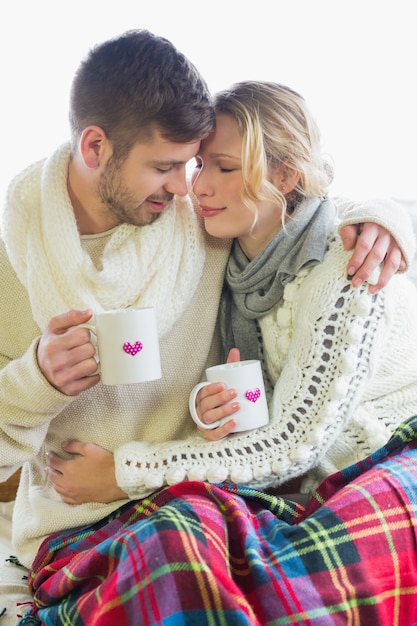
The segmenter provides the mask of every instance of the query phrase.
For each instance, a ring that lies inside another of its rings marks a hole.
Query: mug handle
[[[195,403],[197,394],[199,390],[208,385],[213,383],[207,382],[202,382],[196,385],[191,392],[189,398],[189,408],[191,416],[194,422],[200,427],[204,429],[210,430],[216,428],[221,425],[230,418],[228,417],[209,424],[202,422],[197,415]]]
[[[94,341],[92,341],[92,343],[95,349],[95,353],[94,357],[96,361],[97,365],[97,369],[91,374],[88,376],[93,376],[99,374],[100,374],[101,371],[99,358],[97,346],[97,332],[95,327],[93,324],[86,322],[88,323],[83,323],[78,326],[86,328],[90,331],[90,335],[94,335]]]

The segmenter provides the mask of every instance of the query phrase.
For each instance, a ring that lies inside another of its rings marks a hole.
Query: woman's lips
[[[200,205],[200,207],[201,213],[203,217],[212,217],[217,215],[222,212],[225,208],[214,208],[206,206]]]

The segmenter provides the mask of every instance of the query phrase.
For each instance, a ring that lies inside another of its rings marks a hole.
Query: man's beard
[[[121,163],[111,157],[108,162],[105,169],[100,178],[97,188],[98,195],[104,206],[104,211],[109,214],[118,219],[120,223],[126,223],[138,226],[142,226],[154,221],[158,215],[152,215],[142,216],[139,209],[136,199],[127,187],[121,181]]]

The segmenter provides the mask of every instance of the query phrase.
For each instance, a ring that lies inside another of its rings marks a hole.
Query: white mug
[[[102,383],[106,385],[113,385],[137,383],[155,380],[161,378],[161,370],[159,344],[155,311],[152,307],[135,309],[119,309],[95,313],[93,321],[80,325],[89,329],[96,339],[93,343],[97,345],[96,358]]]
[[[212,429],[222,425],[232,418],[237,421],[237,425],[232,432],[240,432],[266,425],[269,420],[268,409],[260,361],[256,360],[243,361],[218,365],[206,369],[207,381],[197,384],[191,392],[189,400],[189,407],[192,418],[197,425],[205,429]],[[198,391],[205,386],[214,382],[223,382],[229,388],[235,388],[239,394],[231,402],[239,401],[241,407],[237,413],[209,424],[203,423],[198,417],[195,404]]]

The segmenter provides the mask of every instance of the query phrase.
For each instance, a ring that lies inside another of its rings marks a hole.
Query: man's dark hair
[[[158,130],[166,140],[178,143],[197,141],[214,128],[215,120],[211,96],[205,81],[191,62],[169,41],[146,30],[131,30],[94,47],[81,64],[73,80],[70,105],[70,120],[73,149],[86,126],[93,125],[101,127],[113,144],[114,156],[123,159],[138,140],[145,141],[151,137],[154,130]]]

